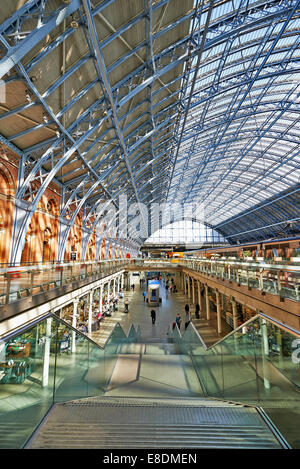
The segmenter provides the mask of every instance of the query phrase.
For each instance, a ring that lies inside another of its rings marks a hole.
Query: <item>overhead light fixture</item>
[[[49,121],[47,114],[44,113],[43,115],[43,119],[45,123],[48,123]]]

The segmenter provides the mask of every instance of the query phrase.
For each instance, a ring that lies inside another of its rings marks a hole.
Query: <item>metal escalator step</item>
[[[110,400],[84,399],[81,406],[79,400],[65,404],[56,405],[48,418],[29,444],[29,448],[171,448],[262,448],[269,449],[281,448],[280,444],[255,408],[239,406],[229,406],[224,402],[223,408],[218,401],[214,407],[211,400],[208,400],[209,407],[204,407],[205,399],[198,400],[198,408],[193,400],[194,406],[182,405],[182,401],[164,407],[162,399],[159,405],[150,405],[150,401],[142,399],[139,405],[134,405],[137,400],[124,399]],[[146,405],[141,404],[146,401]]]

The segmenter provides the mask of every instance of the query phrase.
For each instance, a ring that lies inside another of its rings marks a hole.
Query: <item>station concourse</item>
[[[174,449],[300,449],[300,269],[299,44],[300,0],[271,0],[11,0],[1,5],[0,17],[0,449]]]

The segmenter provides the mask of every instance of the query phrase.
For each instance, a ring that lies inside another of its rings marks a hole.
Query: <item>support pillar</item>
[[[103,285],[102,283],[100,287],[99,300],[99,312],[102,313],[103,309]]]
[[[72,324],[73,328],[76,328],[77,311],[78,303],[78,299],[77,299],[73,301],[73,311]],[[71,352],[74,353],[76,352],[76,333],[73,329],[71,332]]]
[[[222,331],[221,311],[221,305],[220,298],[220,294],[218,290],[216,290],[217,309],[217,331],[220,335]]]
[[[201,293],[200,282],[198,279],[197,283],[198,297],[198,302],[200,309],[200,311],[202,311],[201,298]]]
[[[232,305],[233,321],[233,327],[234,331],[238,326],[238,322],[237,324],[238,319],[237,312],[237,305],[235,300],[233,298],[231,301]]]
[[[263,290],[263,269],[260,269],[259,274],[259,288],[262,292]]]
[[[269,356],[269,347],[267,329],[266,319],[261,319],[261,326],[262,348],[262,362],[263,376],[264,386],[266,390],[269,390],[271,386],[270,385],[269,370],[269,366],[270,366],[266,358],[267,357]]]
[[[192,303],[195,304],[195,281],[193,277],[192,278]]]
[[[107,300],[108,305],[110,301],[110,294],[111,280],[109,280],[108,283],[108,287]]]
[[[207,320],[210,320],[210,307],[209,300],[208,289],[208,285],[205,285],[205,294],[206,306],[206,310]]]
[[[88,333],[91,333],[92,331],[92,314],[93,300],[93,296],[94,290],[91,290],[89,293],[89,305],[88,322]]]
[[[46,387],[48,385],[49,379],[49,371],[50,355],[51,335],[51,331],[52,317],[46,319],[46,332],[44,348],[43,359],[43,364],[42,383],[42,387]]]
[[[188,275],[187,279],[188,277],[188,297],[190,300],[191,295],[190,282],[190,278]]]

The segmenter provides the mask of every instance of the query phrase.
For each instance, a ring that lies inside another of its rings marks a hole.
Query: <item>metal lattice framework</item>
[[[299,233],[299,120],[300,84],[299,53],[300,0],[281,1],[153,0],[28,0],[20,8],[18,0],[11,0],[1,11],[0,40],[1,47],[0,78],[5,82],[6,98],[0,105],[0,140],[20,156],[20,167],[17,188],[11,261],[19,260],[30,221],[46,188],[53,182],[60,186],[62,195],[60,215],[59,258],[63,259],[67,239],[79,213],[83,213],[83,254],[86,250],[93,230],[106,215],[106,206],[113,205],[121,222],[120,196],[126,195],[128,203],[150,207],[154,202],[165,203],[168,211],[173,203],[205,205],[205,222],[233,242]],[[136,247],[142,243],[129,231],[129,242]],[[140,209],[141,223],[149,229],[149,221]]]

